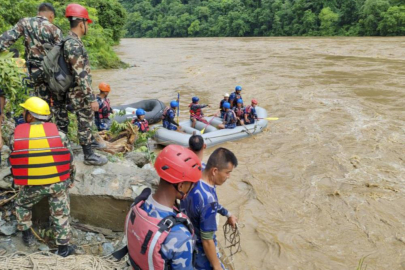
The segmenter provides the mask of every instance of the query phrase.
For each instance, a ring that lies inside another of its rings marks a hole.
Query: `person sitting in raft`
[[[95,114],[95,124],[99,132],[100,131],[105,130],[109,130],[111,125],[111,121],[109,117],[112,112],[109,99],[108,100],[108,95],[111,89],[109,84],[105,83],[106,82],[102,82],[99,84],[99,88],[100,92],[99,95],[97,95],[96,99],[98,103],[99,107],[99,109]]]
[[[243,106],[243,101],[242,99],[238,99],[237,101],[237,105],[236,106],[233,110],[235,113],[237,120],[237,125],[240,126],[244,125],[244,116],[245,108]]]
[[[225,109],[224,111],[223,106],[224,102],[229,102],[229,95],[230,94],[226,93],[225,92],[223,100],[220,101],[219,109],[220,109],[221,114],[220,118],[223,118],[225,113]]]
[[[220,129],[232,129],[236,127],[236,121],[237,119],[234,111],[232,110],[231,109],[230,104],[227,102],[225,102],[223,106],[226,111],[224,117],[223,124],[219,124],[217,128]]]
[[[206,164],[203,162],[202,162],[204,154],[204,149],[206,149],[206,145],[202,136],[200,135],[196,135],[195,130],[189,140],[189,149],[195,153],[197,155],[201,162],[202,166],[202,171],[204,171]]]
[[[242,89],[242,87],[240,86],[236,86],[235,88],[235,92],[232,93],[229,98],[229,102],[231,106],[231,108],[235,107],[236,105],[236,103],[238,99],[242,99],[241,93]]]
[[[176,114],[176,109],[178,106],[179,105],[177,101],[174,100],[170,102],[170,106],[167,106],[164,111],[162,116],[163,126],[165,128],[170,130],[179,131],[181,130],[181,127],[174,121]]]
[[[145,111],[141,108],[140,108],[136,110],[136,114],[137,118],[132,121],[133,124],[137,126],[138,126],[138,131],[142,133],[148,132],[149,131],[149,127],[148,122],[145,118]]]
[[[201,108],[210,107],[209,105],[203,104],[202,105],[198,104],[199,98],[197,97],[193,97],[192,100],[192,104],[191,102],[189,106],[190,110],[190,119],[192,122],[192,126],[194,129],[196,125],[196,121],[199,121],[205,123],[203,124],[207,124],[209,123],[205,120],[204,115]]]
[[[248,124],[254,124],[256,118],[257,120],[258,118],[255,107],[257,106],[258,102],[256,99],[252,99],[251,101],[251,105],[248,105],[245,109],[245,115],[244,113],[245,123]]]

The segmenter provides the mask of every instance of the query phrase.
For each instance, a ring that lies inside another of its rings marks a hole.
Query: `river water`
[[[167,103],[178,96],[176,92],[180,91],[181,119],[188,119],[187,106],[193,96],[198,95],[202,102],[217,105],[225,92],[230,93],[236,85],[242,85],[245,103],[254,98],[259,99],[259,105],[267,109],[270,117],[279,117],[279,121],[272,121],[264,132],[254,137],[223,144],[237,155],[239,164],[228,181],[218,189],[221,203],[240,218],[243,251],[235,256],[236,269],[354,269],[363,256],[368,269],[405,269],[405,147],[404,143],[405,119],[404,109],[405,91],[405,38],[202,38],[198,39],[123,39],[116,50],[123,61],[136,66],[125,70],[100,70],[93,72],[93,85],[105,80],[112,85],[111,100],[113,104],[123,104],[156,97]],[[214,109],[208,109],[205,114],[213,113]],[[213,149],[206,152],[206,159]]]

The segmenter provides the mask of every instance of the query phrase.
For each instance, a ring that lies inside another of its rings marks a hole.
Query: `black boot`
[[[62,257],[66,257],[70,255],[74,254],[74,253],[76,246],[72,245],[59,245],[58,248],[58,250],[56,254],[62,256]]]
[[[26,246],[30,247],[34,245],[35,245],[35,238],[33,234],[32,233],[31,229],[27,229],[29,230],[22,231],[22,238],[23,242]]]
[[[105,143],[103,144],[98,142],[94,137],[95,136],[92,136],[91,147],[94,149],[102,149],[106,148],[106,144]]]
[[[95,154],[90,144],[88,145],[84,145],[82,146],[84,155],[84,164],[88,165],[92,165],[99,166],[106,164],[108,161],[106,157]]]

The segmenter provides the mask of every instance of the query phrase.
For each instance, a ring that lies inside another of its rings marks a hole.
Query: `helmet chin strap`
[[[193,183],[191,186],[190,184],[189,190],[185,193],[179,190],[178,185],[179,184],[173,184],[174,188],[175,186],[176,191],[180,193],[182,197],[180,200],[184,200],[187,196],[187,195],[191,190],[193,187]]]
[[[85,29],[84,36],[86,36],[87,32],[86,21],[87,20],[83,19],[83,24]]]

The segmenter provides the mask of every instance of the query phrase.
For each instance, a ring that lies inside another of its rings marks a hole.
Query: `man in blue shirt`
[[[235,228],[237,222],[237,218],[219,204],[216,192],[216,185],[222,185],[229,178],[232,171],[238,164],[236,156],[229,150],[225,148],[218,148],[213,152],[209,158],[205,169],[202,174],[202,178],[190,192],[186,199],[181,202],[181,210],[184,211],[194,225],[196,237],[196,255],[194,264],[194,268],[198,270],[201,269],[207,270],[211,269],[216,270],[220,270],[224,268],[219,259],[219,255],[217,251],[217,242],[215,234],[218,228],[216,218],[218,213],[228,218],[226,222]]]
[[[235,92],[231,93],[230,98],[229,96],[229,100],[228,102],[230,103],[231,107],[232,108],[236,106],[236,103],[238,99],[242,99],[241,93],[242,89],[242,87],[240,86],[236,86],[235,88]]]

